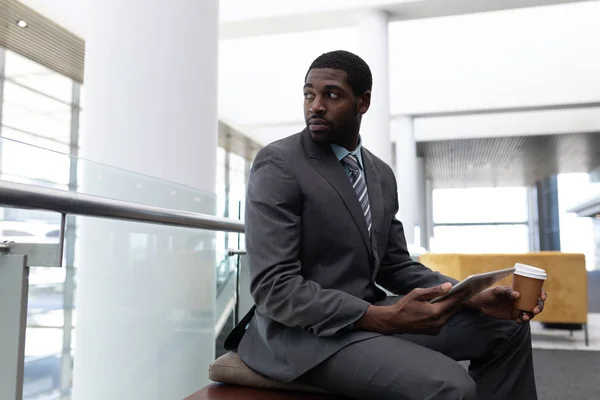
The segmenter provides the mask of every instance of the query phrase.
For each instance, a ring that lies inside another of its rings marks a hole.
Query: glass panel
[[[77,192],[147,205],[204,213],[215,216],[216,203],[214,194],[201,191],[192,187],[176,184],[145,175],[133,173],[122,169],[77,158],[78,176]]]
[[[150,399],[183,398],[207,384],[207,366],[214,360],[216,304],[216,233],[193,229],[83,217],[68,221],[64,268],[31,268],[27,339],[26,399],[54,398],[67,399],[71,396],[72,367],[76,364],[74,396],[88,400],[115,398],[141,398]],[[3,138],[0,142],[2,150],[2,179],[68,190],[69,165],[78,169],[77,192],[151,205],[215,215],[215,195],[150,177],[95,163]],[[19,234],[18,239],[57,241],[58,215],[29,210],[0,209],[0,225],[3,240],[6,233]],[[71,335],[76,320],[77,345]],[[23,160],[36,160],[37,168],[29,164]],[[60,172],[48,172],[58,167]]]
[[[217,297],[215,314],[217,319],[225,317],[228,315],[223,315],[226,310],[234,300],[235,288],[235,278],[234,272],[237,266],[237,256],[232,256],[225,259],[217,270]]]
[[[5,76],[10,80],[37,91],[68,103],[72,103],[72,81],[71,79],[20,55],[11,51],[7,50],[5,58]]]
[[[433,213],[434,223],[457,223],[490,222],[526,222],[528,217],[527,208],[527,189],[523,187],[498,187],[496,188],[484,188],[434,189],[433,194]]]
[[[36,135],[13,129],[3,126],[0,130],[1,135],[3,138],[31,145],[45,149],[51,150],[65,154],[69,154],[69,144],[49,139]]]
[[[70,159],[68,155],[19,142],[5,138],[0,139],[0,157],[1,179],[14,181],[24,183],[40,185],[63,189],[68,188],[69,178],[69,171]],[[7,128],[3,128],[2,132],[14,138],[20,138],[20,134]],[[40,144],[44,145],[46,141],[39,139],[34,139]],[[64,150],[68,153],[68,145],[62,145]],[[54,148],[61,148],[58,145]]]
[[[151,399],[184,398],[208,383],[206,370],[214,358],[215,344],[215,234],[207,231],[91,218],[78,218],[76,311],[77,315],[75,358],[74,397],[88,400],[136,398]]]
[[[478,226],[436,226],[434,229],[434,238],[432,242],[432,252],[441,253],[468,253],[472,254],[485,253],[524,253],[529,251],[528,228],[526,225],[482,225]]]

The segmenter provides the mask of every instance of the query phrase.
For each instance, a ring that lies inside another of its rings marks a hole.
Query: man
[[[266,146],[256,157],[249,179],[246,212],[246,237],[251,279],[251,291],[256,305],[229,338],[228,347],[237,349],[243,361],[258,372],[281,381],[299,380],[356,399],[494,399],[529,400],[536,399],[528,321],[543,310],[545,296],[543,292],[533,315],[524,315],[512,307],[519,294],[506,287],[488,289],[466,302],[455,296],[433,305],[427,301],[447,292],[455,281],[430,270],[410,258],[401,223],[395,218],[398,208],[396,180],[390,167],[362,146],[359,131],[362,115],[368,111],[371,98],[371,72],[366,63],[356,55],[343,51],[334,51],[318,57],[309,68],[304,85],[304,110],[307,128],[302,132]],[[456,360],[471,360],[469,373]],[[388,298],[376,283],[399,296]]]

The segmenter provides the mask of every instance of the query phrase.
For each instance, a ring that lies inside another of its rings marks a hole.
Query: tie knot
[[[343,158],[342,162],[351,170],[355,171],[360,169],[356,156],[352,154],[348,154],[347,156]]]

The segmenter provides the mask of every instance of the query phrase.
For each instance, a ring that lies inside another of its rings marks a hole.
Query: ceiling
[[[417,144],[417,155],[425,159],[426,176],[433,181],[434,188],[460,187],[530,186],[535,184],[536,180],[559,173],[588,172],[600,165],[600,132],[517,137],[503,137],[421,142]]]
[[[467,14],[568,3],[581,2],[582,0],[411,0],[306,0],[302,1],[260,0],[249,1],[245,0],[220,0],[221,38],[231,38],[294,32],[315,29],[331,29],[355,24],[357,15],[368,9],[381,9],[387,11],[394,20],[405,20]],[[89,0],[19,0],[23,3],[56,22],[81,37],[85,38],[87,29],[87,17]],[[335,13],[335,18],[330,17]]]

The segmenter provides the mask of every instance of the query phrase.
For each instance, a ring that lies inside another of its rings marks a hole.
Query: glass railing
[[[231,308],[231,298],[235,293],[235,257],[228,257],[226,245],[219,240],[215,230],[101,217],[68,215],[65,222],[62,268],[44,267],[40,257],[28,257],[40,264],[29,268],[28,300],[23,385],[23,399],[112,399],[139,398],[150,399],[183,398],[207,384],[207,367],[213,360],[220,321]],[[1,159],[0,183],[11,182],[75,193],[79,196],[95,195],[99,199],[112,199],[134,204],[215,216],[215,195],[165,181],[8,140],[1,140],[2,154],[21,160],[19,164]],[[23,209],[21,204],[4,204],[0,211],[0,242],[9,241],[20,245],[35,244],[60,246],[61,213]],[[235,247],[239,233],[228,232],[229,247]],[[0,266],[9,259],[0,255]]]

